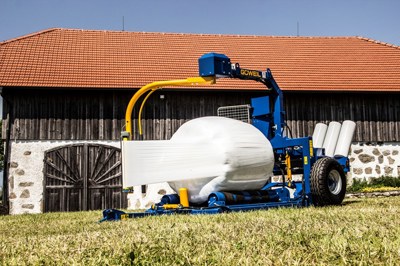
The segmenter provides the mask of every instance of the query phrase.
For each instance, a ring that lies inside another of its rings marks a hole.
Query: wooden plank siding
[[[288,93],[285,99],[285,103],[287,118],[287,123],[292,130],[293,136],[303,136],[312,135],[316,123],[321,122],[328,123],[331,121],[353,120],[357,125],[353,141],[370,142],[396,142],[400,141],[400,93],[379,93],[345,93],[341,94],[335,93]]]
[[[119,140],[124,124],[125,109],[134,92],[123,90],[78,90],[68,89],[64,90],[27,88],[3,88],[4,107],[3,116],[3,137],[7,127],[9,102],[12,102],[11,139],[16,140]],[[354,141],[373,142],[393,142],[400,141],[400,94],[392,93],[352,93],[284,92],[287,121],[294,137],[311,135],[315,124],[319,122],[342,121],[348,119],[355,121],[357,125]],[[155,92],[149,99],[144,108],[142,124],[145,140],[156,139],[169,139],[176,130],[185,122],[191,119],[204,116],[217,115],[217,107],[230,105],[249,104],[251,97],[265,95],[263,91],[178,91],[166,90]],[[137,140],[137,114],[139,106],[133,111],[133,129]]]
[[[119,140],[125,123],[125,113],[126,107],[134,92],[123,90],[67,90],[4,88],[2,93],[4,100],[3,115],[4,119],[3,130],[4,134],[8,122],[7,117],[9,107],[8,103],[12,103],[11,139],[16,140]],[[248,103],[252,95],[262,95],[261,92],[246,93],[242,92],[191,91],[187,92],[177,91],[160,91],[154,93],[148,100],[142,114],[142,124],[145,140],[152,139],[169,139],[176,130],[185,122],[197,117],[217,115],[217,108],[221,106]],[[132,112],[134,137],[138,140],[137,116],[140,105],[140,101]]]

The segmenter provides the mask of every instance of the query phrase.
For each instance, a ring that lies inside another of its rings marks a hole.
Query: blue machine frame
[[[209,53],[199,58],[199,73],[201,77],[214,76],[258,81],[266,85],[268,89],[268,95],[251,99],[252,115],[252,124],[264,134],[271,143],[274,151],[275,159],[274,175],[282,175],[282,182],[269,182],[259,191],[223,192],[216,191],[210,195],[207,204],[200,206],[183,207],[180,203],[179,196],[175,194],[171,195],[165,195],[160,202],[144,212],[138,213],[126,213],[119,210],[109,209],[104,211],[102,221],[107,221],[156,215],[183,214],[213,214],[225,212],[254,210],[284,207],[305,207],[313,204],[310,185],[310,177],[312,165],[320,158],[324,157],[324,151],[313,148],[312,137],[294,138],[288,138],[284,132],[286,125],[284,119],[285,115],[283,101],[283,93],[274,79],[269,68],[265,72],[240,68],[239,64],[232,64],[227,56],[221,54]],[[336,159],[347,173],[349,170],[347,156]],[[293,181],[291,177],[292,170],[302,174],[302,181]],[[297,162],[297,167],[292,168],[290,162]],[[294,190],[291,197],[289,188]],[[289,179],[285,181],[285,172]],[[173,208],[166,208],[173,205],[177,206]]]

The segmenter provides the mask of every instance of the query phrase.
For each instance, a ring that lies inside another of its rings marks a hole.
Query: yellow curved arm
[[[143,100],[139,110],[138,119],[138,123],[139,135],[142,135],[142,127],[141,118],[143,109],[146,102],[150,95],[158,89],[154,89],[152,90],[147,94]]]
[[[145,93],[151,90],[156,90],[168,86],[195,86],[203,84],[214,84],[217,79],[213,76],[209,77],[195,77],[184,79],[179,80],[159,81],[148,84],[144,86],[135,93],[131,99],[126,110],[125,119],[126,126],[126,130],[129,134],[129,139],[132,139],[132,124],[131,119],[132,111],[136,103],[141,96]]]

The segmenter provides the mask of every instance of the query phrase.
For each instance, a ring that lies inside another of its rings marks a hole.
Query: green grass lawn
[[[389,265],[400,265],[400,196],[389,198],[373,198],[346,200],[343,206],[319,208],[285,209],[216,215],[148,217],[119,222],[96,223],[101,217],[101,212],[57,213],[34,215],[4,216],[0,217],[0,264],[13,265],[33,264],[56,265],[60,264],[109,265],[201,265],[298,265],[327,265],[368,265],[372,264]]]

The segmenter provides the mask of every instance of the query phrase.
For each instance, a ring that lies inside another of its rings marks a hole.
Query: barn
[[[208,52],[224,53],[243,67],[262,70],[269,67],[284,93],[287,122],[294,137],[310,135],[316,123],[350,119],[356,122],[357,127],[351,150],[352,178],[369,178],[384,175],[400,175],[400,47],[360,37],[288,37],[232,35],[188,34],[82,30],[54,28],[0,43],[0,84],[3,101],[3,122],[2,135],[5,142],[4,198],[11,214],[86,210],[127,207],[128,201],[122,187],[120,151],[120,133],[123,129],[125,109],[134,92],[144,85],[154,81],[197,76],[197,58]],[[212,86],[196,88],[166,88],[153,94],[148,101],[142,117],[144,132],[143,139],[169,139],[179,126],[193,118],[217,114],[217,107],[250,103],[250,97],[265,95],[267,90],[261,85],[253,82],[224,79]],[[162,195],[171,191],[166,183],[136,189],[129,201],[129,207],[145,208]],[[134,110],[134,138],[138,138],[137,125],[137,110]]]

